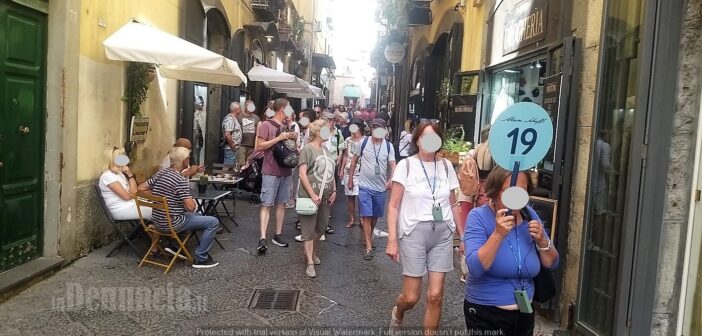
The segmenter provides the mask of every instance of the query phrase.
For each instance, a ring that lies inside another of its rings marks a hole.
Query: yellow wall
[[[485,4],[474,8],[470,3],[470,1],[466,1],[467,6],[464,15],[464,27],[462,52],[461,71],[479,70],[481,67],[481,60],[483,41],[483,37],[485,25]]]

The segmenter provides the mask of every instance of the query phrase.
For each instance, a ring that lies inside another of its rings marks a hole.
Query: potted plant
[[[209,178],[207,175],[204,175],[200,176],[197,183],[198,191],[201,194],[205,193],[208,185],[209,183]]]
[[[457,165],[460,163],[460,155],[466,155],[473,145],[469,142],[464,141],[464,132],[462,127],[457,128],[449,129],[445,134],[444,138],[441,152],[441,156],[449,160],[452,164]]]

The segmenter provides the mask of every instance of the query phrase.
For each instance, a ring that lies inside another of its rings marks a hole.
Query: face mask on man
[[[273,118],[275,116],[275,112],[271,109],[270,108],[266,110],[265,115],[268,118]]]
[[[377,128],[372,131],[372,135],[374,138],[381,139],[385,137],[387,133],[387,131],[383,128],[379,128],[381,127]]]
[[[294,109],[289,105],[287,105],[284,110],[284,113],[286,117],[291,117],[294,113]]]
[[[301,117],[299,123],[302,127],[307,127],[310,123],[310,122],[309,118],[305,117]]]
[[[255,112],[256,107],[255,106],[253,103],[251,103],[247,105],[246,110],[251,113]]]
[[[349,130],[351,133],[355,133],[359,131],[360,129],[358,125],[354,124],[353,124],[349,126]]]

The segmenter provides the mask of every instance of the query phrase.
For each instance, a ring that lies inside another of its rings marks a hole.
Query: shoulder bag
[[[318,207],[310,197],[300,197],[301,178],[299,178],[298,183],[298,191],[296,201],[296,212],[300,215],[314,215],[318,212]],[[323,195],[329,170],[325,166],[325,171],[323,176],[322,183],[319,194],[323,199]],[[326,159],[326,148],[322,147],[323,154]],[[310,167],[308,167],[308,172],[310,171]]]
[[[539,273],[533,278],[534,290],[534,301],[542,303],[545,303],[552,299],[556,294],[556,284],[553,271],[544,267],[541,265]],[[527,208],[526,208],[521,211],[522,216],[529,221],[533,220]],[[538,250],[535,241],[534,243],[534,248]]]

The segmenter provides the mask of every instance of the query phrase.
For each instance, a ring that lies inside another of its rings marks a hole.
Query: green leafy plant
[[[404,29],[407,25],[407,12],[409,1],[407,0],[380,0],[378,8],[379,8],[378,18],[381,24],[390,29]]]
[[[448,104],[449,97],[454,94],[454,89],[449,79],[445,78],[444,78],[441,83],[439,88],[437,91],[437,97],[440,103],[444,104]]]
[[[207,175],[203,175],[199,177],[198,182],[199,185],[207,185],[209,182],[209,177]]]
[[[465,134],[462,127],[455,127],[447,130],[444,135],[443,144],[442,148],[445,152],[450,153],[455,153],[468,152],[472,147],[472,143],[464,141]]]
[[[294,20],[292,26],[292,39],[295,41],[301,41],[303,37],[306,22],[302,16],[297,16]]]
[[[141,116],[141,107],[148,97],[147,92],[148,92],[150,80],[149,75],[154,69],[153,65],[149,63],[134,62],[130,62],[127,67],[127,84],[124,97],[121,99],[127,103],[128,112],[132,116]]]

